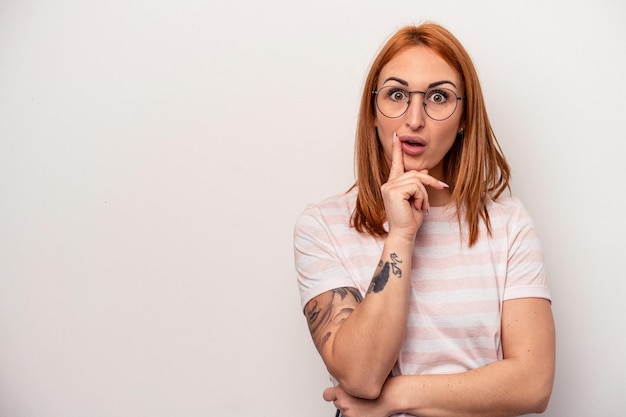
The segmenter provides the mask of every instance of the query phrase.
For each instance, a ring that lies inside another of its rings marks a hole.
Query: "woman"
[[[476,72],[467,52],[451,33],[434,23],[402,28],[386,43],[371,66],[363,91],[356,138],[357,183],[346,193],[308,207],[297,221],[294,238],[296,265],[302,302],[312,338],[336,384],[322,394],[346,417],[380,417],[393,415],[440,416],[511,416],[541,412],[547,407],[554,379],[555,339],[549,292],[546,282],[541,249],[533,223],[520,201],[502,193],[509,188],[509,168],[491,129]]]

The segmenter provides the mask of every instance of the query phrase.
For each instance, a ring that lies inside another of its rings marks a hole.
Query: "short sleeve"
[[[294,229],[294,250],[295,266],[302,307],[309,301],[316,296],[332,289],[343,287],[356,287],[341,259],[337,243],[327,222],[317,206],[308,206],[297,220]]]
[[[510,220],[511,224],[510,229],[511,233],[508,254],[508,264],[504,300],[533,297],[551,300],[550,293],[547,283],[542,246],[534,224],[528,212],[518,200],[518,206]]]

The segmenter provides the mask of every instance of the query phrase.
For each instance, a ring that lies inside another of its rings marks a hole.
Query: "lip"
[[[398,138],[401,143],[402,150],[406,154],[414,156],[419,155],[424,152],[426,145],[426,141],[422,137],[410,135],[405,135]]]

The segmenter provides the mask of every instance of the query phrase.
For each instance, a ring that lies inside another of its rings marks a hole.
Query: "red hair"
[[[469,227],[468,243],[471,247],[478,238],[480,220],[484,222],[490,234],[491,228],[486,206],[489,199],[495,199],[504,191],[509,188],[510,170],[490,124],[477,74],[469,55],[459,41],[446,29],[436,24],[429,23],[418,26],[408,26],[401,29],[389,39],[374,59],[364,85],[357,126],[355,148],[356,186],[358,190],[357,200],[351,223],[358,231],[378,236],[387,235],[383,227],[386,216],[380,188],[388,178],[390,167],[385,156],[375,128],[375,109],[373,93],[378,84],[380,71],[398,53],[405,48],[419,45],[429,47],[460,74],[465,90],[464,134],[459,136],[444,159],[444,181],[450,185],[451,197],[456,206],[459,225],[464,219]]]

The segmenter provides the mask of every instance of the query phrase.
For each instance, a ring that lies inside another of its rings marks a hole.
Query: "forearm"
[[[381,399],[390,412],[404,412],[422,417],[482,416],[496,417],[501,416],[516,416],[531,413],[543,412],[547,406],[553,385],[555,366],[555,336],[553,320],[549,302],[543,299],[528,298],[508,301],[503,303],[502,342],[504,358],[489,365],[462,373],[447,375],[424,375],[391,377],[382,392]]]
[[[424,417],[451,417],[460,416],[493,417],[516,416],[531,413],[539,413],[545,410],[550,396],[552,385],[552,377],[550,372],[530,375],[525,373],[523,366],[514,360],[503,360],[487,366],[463,373],[448,375],[428,375],[402,376],[390,378],[382,395],[390,410],[396,413],[403,412]]]
[[[380,262],[372,280],[369,290],[364,299],[345,320],[337,332],[329,351],[326,355],[329,370],[346,390],[354,395],[366,398],[376,398],[396,361],[405,337],[408,312],[408,293],[410,286],[411,259],[414,245],[413,241],[389,236],[386,240]]]

